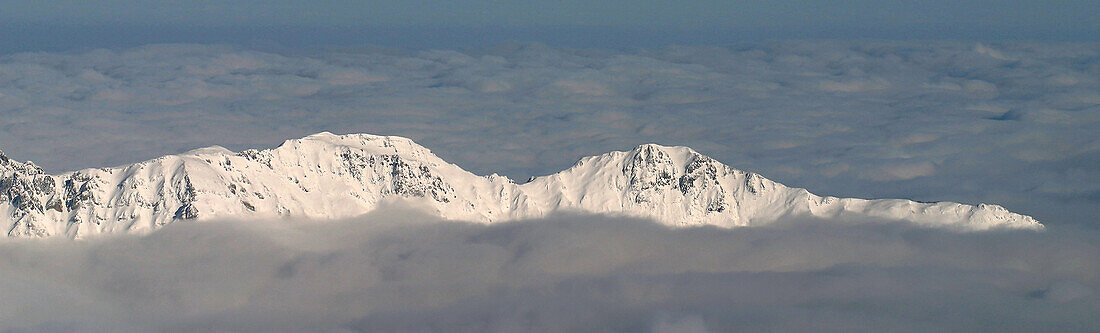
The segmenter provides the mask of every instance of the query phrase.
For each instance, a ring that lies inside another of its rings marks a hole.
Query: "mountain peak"
[[[321,132],[298,139],[287,140],[280,147],[291,147],[295,148],[308,147],[324,149],[337,149],[342,147],[356,149],[361,149],[379,153],[431,153],[428,149],[407,138],[398,136],[384,136],[368,134],[347,134],[339,135],[328,132]]]
[[[44,172],[41,168],[31,161],[21,162],[13,160],[0,151],[0,172],[11,171],[32,174],[40,174]],[[0,176],[4,176],[1,172]],[[0,187],[4,184],[0,183]]]
[[[231,155],[235,153],[224,147],[216,145],[212,146],[193,149],[182,154],[183,155],[196,155],[194,156],[203,155]]]
[[[684,168],[697,159],[702,158],[710,160],[710,158],[700,153],[689,147],[681,146],[666,146],[653,143],[647,143],[636,147],[626,153],[636,159],[650,163],[661,162],[659,163],[671,162],[673,166],[680,168]]]
[[[180,220],[224,218],[243,219],[299,218],[334,219],[362,215],[391,200],[404,200],[420,205],[444,218],[485,223],[544,216],[558,211],[579,211],[650,218],[672,226],[713,225],[727,227],[763,225],[785,219],[807,217],[829,220],[860,216],[968,231],[1002,228],[1042,229],[1042,225],[1030,217],[1012,213],[997,205],[972,206],[953,203],[919,203],[907,200],[865,200],[816,196],[803,189],[785,187],[754,173],[736,170],[687,147],[642,144],[633,149],[582,158],[572,168],[518,184],[498,175],[477,176],[445,161],[405,137],[321,132],[265,150],[249,149],[236,154],[219,145],[115,168],[90,169],[59,175],[46,175],[34,164],[0,160],[0,229],[15,237],[62,236],[76,238],[107,233],[147,232]]]
[[[633,153],[648,152],[652,153],[658,151],[671,155],[684,154],[697,154],[699,153],[689,147],[681,146],[667,146],[654,143],[644,143],[646,144],[641,144],[629,151]]]

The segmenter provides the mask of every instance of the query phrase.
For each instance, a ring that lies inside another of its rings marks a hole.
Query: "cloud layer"
[[[408,52],[382,49],[342,50],[276,54],[222,46],[164,45],[70,53],[23,53],[0,58],[0,148],[16,159],[32,160],[51,171],[122,164],[214,144],[236,149],[274,146],[283,140],[322,131],[375,133],[410,137],[446,159],[481,175],[496,172],[521,180],[565,168],[578,158],[648,142],[689,146],[731,165],[822,194],[863,197],[903,197],[928,201],[993,202],[1036,217],[1047,224],[1096,224],[1100,219],[1100,136],[1100,46],[1093,44],[806,41],[749,44],[729,47],[671,47],[655,50],[610,51],[559,49],[537,44],[509,44],[483,49]]]
[[[646,221],[579,215],[560,215],[547,219],[485,226],[441,221],[406,209],[389,208],[361,218],[336,223],[292,222],[247,223],[223,222],[173,224],[149,236],[124,236],[83,241],[0,242],[0,331],[405,331],[695,331],[976,331],[1088,331],[1100,326],[1095,314],[1100,308],[1100,232],[1063,226],[1043,232],[950,233],[895,225],[838,226],[827,224],[729,230],[713,228],[671,229]]]

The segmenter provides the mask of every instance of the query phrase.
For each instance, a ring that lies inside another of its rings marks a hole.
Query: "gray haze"
[[[0,53],[143,45],[151,43],[228,43],[301,49],[329,46],[377,45],[431,49],[490,45],[508,40],[537,41],[561,46],[590,47],[655,47],[671,45],[708,45],[749,40],[807,38],[859,39],[863,38],[906,39],[1098,41],[1100,2],[1084,0],[962,1],[929,0],[921,1],[819,0],[724,1],[716,0],[662,1],[658,0],[552,1],[444,0],[387,1],[357,0],[281,1],[161,1],[109,0],[89,1],[57,0],[51,1],[7,0],[0,9]]]
[[[408,136],[455,164],[479,174],[501,173],[519,181],[564,169],[580,157],[629,148],[645,142],[689,146],[734,167],[756,172],[783,183],[826,195],[996,203],[1049,224],[1100,224],[1100,105],[1100,45],[1076,43],[1009,43],[846,41],[756,42],[733,47],[674,47],[620,51],[557,48],[539,44],[512,44],[463,50],[403,51],[376,48],[268,53],[226,46],[166,45],[60,53],[19,53],[0,58],[0,149],[16,160],[32,160],[50,172],[125,164],[203,146],[220,145],[236,150],[277,146],[281,141],[323,131]]]
[[[869,29],[893,29],[919,27],[931,30],[942,30],[983,27],[988,30],[1007,30],[1020,31],[1046,29],[1065,32],[1100,27],[1092,14],[1100,10],[1095,2],[1078,0],[974,1],[962,2],[938,0],[911,2],[808,0],[745,1],[691,0],[676,2],[653,0],[563,1],[537,2],[477,0],[424,0],[400,2],[367,0],[271,1],[167,1],[102,0],[94,2],[62,0],[45,3],[29,0],[9,0],[0,12],[0,20],[7,22],[61,25],[143,24],[153,26],[197,27],[204,26],[291,26],[295,27],[418,26],[460,27],[465,26],[525,27],[568,26],[651,27],[665,28],[687,27],[716,29],[742,27],[823,27],[835,29],[862,27]]]
[[[714,228],[670,229],[647,221],[576,215],[487,226],[446,222],[403,208],[389,208],[357,219],[332,223],[273,221],[259,223],[225,222],[179,223],[147,236],[125,236],[74,242],[57,240],[0,242],[0,331],[354,331],[456,331],[460,332],[579,331],[667,332],[680,331],[1094,331],[1100,327],[1100,261],[1100,231],[1073,227],[1052,227],[1046,232],[953,233],[886,224],[840,226],[829,223],[728,230]]]

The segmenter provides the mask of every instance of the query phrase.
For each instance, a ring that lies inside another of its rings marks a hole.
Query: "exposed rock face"
[[[569,169],[520,184],[495,174],[482,178],[438,158],[427,149],[405,138],[356,134],[340,136],[322,132],[302,139],[290,140],[271,150],[247,150],[237,153],[216,146],[114,168],[88,169],[61,175],[46,175],[35,164],[15,162],[0,153],[0,228],[10,237],[85,237],[104,233],[147,232],[176,221],[222,218],[253,219],[289,217],[319,219],[335,219],[365,214],[387,200],[414,200],[446,218],[487,223],[546,215],[552,212],[569,210],[647,217],[675,226],[711,224],[725,227],[763,225],[787,217],[831,218],[861,216],[907,221],[921,225],[966,230],[997,228],[1042,229],[1041,223],[994,205],[971,206],[953,203],[920,203],[907,200],[871,200],[819,197],[801,189],[786,187],[753,173],[736,170],[685,147],[666,147],[647,143],[632,150],[583,158]]]

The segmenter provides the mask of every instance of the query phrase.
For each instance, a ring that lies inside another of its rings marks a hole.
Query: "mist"
[[[1100,327],[1100,261],[1100,231],[1072,226],[1052,226],[1044,232],[1016,231],[957,233],[886,223],[786,223],[773,227],[725,229],[711,227],[671,229],[650,221],[594,215],[557,215],[544,219],[484,225],[445,221],[407,207],[389,207],[358,218],[333,222],[301,221],[223,221],[175,223],[149,235],[125,235],[83,240],[3,240],[0,248],[0,331],[165,331],[172,332],[215,331],[445,331],[470,332],[541,331],[912,331],[1091,331]]]

